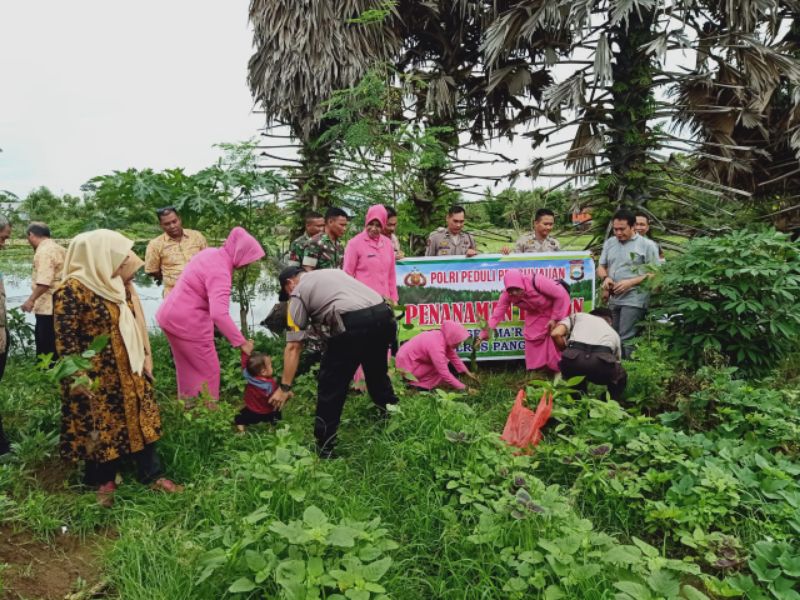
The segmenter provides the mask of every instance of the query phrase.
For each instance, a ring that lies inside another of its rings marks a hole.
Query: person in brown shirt
[[[533,230],[521,236],[517,241],[513,251],[517,253],[539,253],[556,252],[560,251],[560,243],[551,234],[555,224],[555,215],[553,211],[547,208],[540,208],[535,213],[533,225]],[[504,254],[510,254],[511,248],[505,247],[500,251]]]
[[[51,231],[45,223],[37,222],[31,222],[26,230],[28,242],[34,249],[32,284],[32,293],[21,307],[24,312],[33,312],[35,316],[35,337],[36,355],[51,354],[54,362],[57,358],[55,339],[55,332],[53,318],[53,306],[52,295],[61,282],[63,266],[66,252],[64,248],[51,239]]]
[[[181,219],[173,206],[156,210],[160,226],[164,233],[149,242],[146,250],[144,271],[159,283],[164,285],[163,296],[166,297],[175,285],[180,275],[193,256],[209,246],[203,234],[193,230],[183,228]]]

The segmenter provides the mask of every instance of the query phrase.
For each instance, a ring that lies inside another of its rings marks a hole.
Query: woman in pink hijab
[[[382,234],[388,218],[388,213],[382,204],[370,206],[366,214],[364,230],[349,241],[346,247],[343,262],[343,271],[366,285],[385,298],[391,299],[395,304],[398,300],[398,292],[396,284],[395,255],[391,239]],[[355,389],[365,391],[363,371],[360,366],[354,377]]]
[[[396,367],[413,375],[417,379],[410,384],[427,390],[446,385],[462,391],[466,386],[449,371],[451,362],[456,372],[464,374],[471,378],[476,379],[456,353],[455,348],[471,336],[461,323],[448,320],[443,322],[440,329],[422,332],[401,346],[396,356]]]
[[[237,347],[248,355],[253,351],[253,343],[245,339],[230,316],[229,308],[233,271],[260,260],[266,254],[258,242],[242,227],[234,227],[221,248],[208,248],[195,255],[181,274],[176,285],[158,310],[156,319],[168,338],[176,366],[178,390],[180,398],[191,398],[197,396],[206,385],[211,398],[219,399],[220,368],[214,342],[214,326],[228,339],[232,346]]]
[[[365,222],[365,229],[349,241],[345,250],[343,265],[343,270],[357,280],[363,283],[385,298],[398,302],[395,268],[395,255],[391,240],[382,234],[387,222],[387,211],[383,205],[378,204],[370,207],[367,212]]]
[[[489,321],[487,328],[481,332],[480,339],[488,339],[490,329],[494,329],[504,318],[509,306],[515,306],[525,311],[524,329],[526,369],[531,370],[546,368],[553,372],[559,372],[560,353],[549,333],[557,322],[569,315],[570,303],[570,296],[563,287],[549,278],[538,275],[524,275],[521,271],[514,269],[507,272],[504,277],[504,289]]]

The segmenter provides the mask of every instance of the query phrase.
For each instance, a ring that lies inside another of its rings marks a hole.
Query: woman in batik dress
[[[112,504],[116,478],[122,459],[129,457],[136,463],[138,479],[154,488],[168,492],[180,491],[180,487],[162,477],[161,465],[155,450],[155,442],[161,437],[161,422],[151,383],[145,376],[145,332],[134,314],[134,307],[121,276],[130,258],[133,242],[117,232],[101,229],[76,236],[69,247],[65,261],[63,282],[54,295],[54,316],[58,356],[78,355],[86,351],[98,336],[107,336],[107,344],[91,360],[91,367],[62,381],[61,455],[68,460],[85,461],[84,483],[98,488],[98,501],[105,506]],[[86,385],[76,379],[84,375],[93,383]]]

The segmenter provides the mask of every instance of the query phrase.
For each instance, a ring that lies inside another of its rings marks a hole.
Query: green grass
[[[16,356],[0,388],[0,410],[19,453],[0,467],[0,519],[48,540],[64,527],[83,536],[113,530],[103,568],[117,597],[127,599],[213,599],[229,597],[312,597],[381,598],[410,599],[535,598],[673,598],[736,597],[735,584],[755,575],[748,562],[755,544],[768,538],[797,545],[798,456],[798,394],[776,382],[755,387],[719,372],[691,374],[693,386],[674,396],[668,391],[674,370],[657,346],[643,349],[644,361],[630,365],[632,395],[626,408],[597,398],[570,399],[559,390],[552,424],[533,456],[516,456],[497,440],[517,390],[527,383],[517,364],[482,367],[479,395],[402,393],[400,408],[388,421],[379,420],[367,396],[349,397],[341,428],[341,460],[320,463],[311,453],[314,376],[302,377],[280,427],[255,426],[244,437],[231,434],[230,423],[239,401],[240,377],[236,353],[222,347],[224,404],[221,411],[186,414],[174,403],[174,377],[163,338],[155,338],[157,377],[165,434],[158,448],[170,476],[188,486],[181,496],[158,495],[141,486],[127,473],[113,509],[99,509],[73,469],[56,476],[52,435],[58,428],[59,401],[56,392]],[[689,546],[681,540],[697,529],[710,540]],[[713,564],[731,553],[737,566],[725,569]],[[779,576],[791,584],[798,578],[788,566]],[[234,583],[251,592],[227,593]],[[315,506],[324,521],[313,522]],[[756,582],[768,594],[770,582]]]

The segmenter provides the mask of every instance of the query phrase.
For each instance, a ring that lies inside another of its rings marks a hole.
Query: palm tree
[[[556,19],[571,32],[570,60],[584,62],[571,76],[545,90],[543,108],[556,124],[540,129],[534,139],[541,143],[569,125],[576,131],[568,150],[536,162],[536,169],[564,162],[573,169],[575,177],[590,178],[594,183],[585,203],[597,203],[611,209],[621,205],[645,206],[651,198],[668,196],[681,203],[680,187],[696,188],[698,184],[714,184],[710,192],[722,198],[738,192],[721,177],[698,179],[698,172],[673,173],[677,161],[669,160],[670,150],[693,151],[693,156],[717,158],[731,169],[730,153],[736,146],[728,130],[731,121],[719,117],[731,107],[720,106],[727,95],[739,97],[740,109],[733,119],[744,117],[750,127],[763,118],[771,92],[781,80],[797,81],[797,59],[784,54],[775,37],[759,33],[767,26],[778,32],[788,13],[777,0],[735,2],[680,0],[581,0],[560,3],[543,0],[520,0],[492,23],[485,44],[489,64],[496,64],[517,48],[520,40],[551,27]],[[671,132],[669,126],[678,123],[693,126],[695,136],[687,135],[686,129]],[[698,56],[695,71],[684,68],[688,56]],[[680,91],[677,104],[668,98],[669,91]],[[746,83],[751,81],[753,89],[745,92]],[[665,178],[678,187],[664,185]]]
[[[751,6],[742,13],[735,14],[733,24],[743,29],[743,35],[731,38],[726,14],[713,4],[707,5],[709,16],[714,18],[702,32],[702,44],[710,49],[700,53],[691,74],[675,90],[679,108],[678,120],[690,130],[697,141],[698,153],[696,172],[709,181],[740,191],[748,203],[783,229],[800,226],[800,109],[796,99],[800,89],[800,3],[772,3],[770,12],[758,12]]]
[[[329,146],[316,142],[326,128],[324,103],[335,90],[354,86],[371,66],[390,57],[397,47],[397,42],[390,29],[362,17],[374,7],[373,0],[251,0],[249,18],[254,30],[254,53],[248,64],[248,79],[253,97],[266,113],[268,124],[287,124],[292,136],[300,142],[300,163],[293,178],[297,191],[297,215],[326,205],[331,197],[329,184],[332,173]]]
[[[498,15],[514,3],[507,0],[398,0],[396,14],[386,24],[403,43],[393,66],[402,74],[414,99],[412,111],[416,120],[435,132],[439,143],[449,153],[451,160],[430,165],[419,172],[419,184],[409,197],[415,209],[415,220],[422,225],[432,225],[439,220],[447,204],[458,199],[458,191],[448,184],[447,175],[465,176],[457,169],[464,165],[455,158],[466,136],[470,145],[482,146],[496,136],[513,136],[517,125],[528,121],[537,114],[536,101],[541,99],[542,91],[552,82],[544,56],[568,48],[565,35],[556,27],[545,27],[528,37],[519,39],[514,50],[496,61],[495,69],[487,69],[483,44],[489,28]]]

